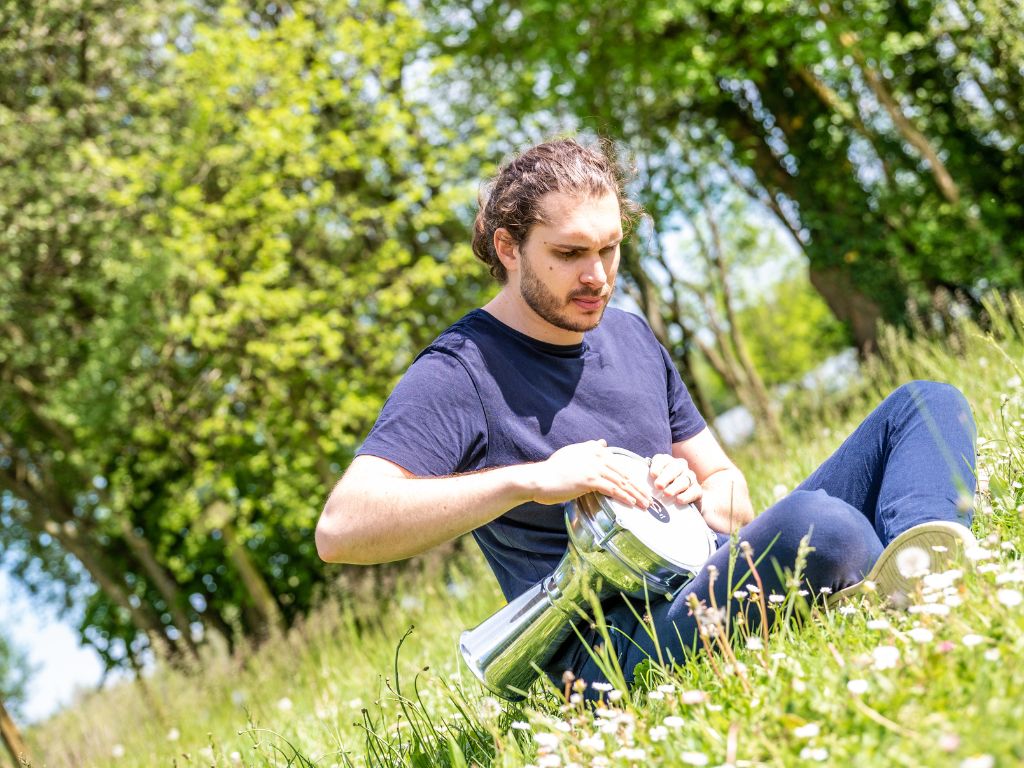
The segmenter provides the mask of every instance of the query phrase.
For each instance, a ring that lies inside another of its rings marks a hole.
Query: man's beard
[[[547,288],[532,269],[527,259],[521,259],[522,264],[520,290],[523,300],[537,315],[555,327],[572,332],[584,332],[594,329],[599,323],[614,288],[614,280],[609,284],[604,303],[597,314],[589,317],[573,318],[568,310],[574,298],[598,298],[602,296],[602,292],[582,288],[575,290],[563,300],[558,297]]]

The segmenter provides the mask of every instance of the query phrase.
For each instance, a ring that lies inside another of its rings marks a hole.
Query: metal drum
[[[622,448],[611,449],[626,458],[635,469],[637,484],[649,486],[653,500],[647,510],[625,505],[593,491],[567,504],[566,521],[569,539],[567,551],[553,572],[473,629],[461,633],[460,652],[475,676],[492,692],[509,700],[520,700],[588,607],[592,595],[601,600],[620,593],[643,599],[646,593],[673,595],[694,577],[706,560],[718,548],[717,537],[693,505],[674,505],[653,489],[650,476],[650,461]]]

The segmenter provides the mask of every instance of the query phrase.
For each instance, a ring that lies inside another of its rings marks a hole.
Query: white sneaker
[[[918,524],[903,532],[887,545],[863,581],[858,582],[835,593],[828,598],[828,604],[833,605],[846,598],[866,592],[865,582],[872,582],[875,586],[875,591],[898,607],[905,607],[920,578],[930,573],[939,573],[951,567],[963,551],[977,543],[973,533],[965,526],[958,523],[937,520]]]

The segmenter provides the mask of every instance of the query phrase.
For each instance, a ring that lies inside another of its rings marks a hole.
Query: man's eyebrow
[[[544,244],[569,250],[587,250],[588,246],[584,245],[564,243],[558,243],[547,241]],[[613,247],[619,244],[623,241],[625,236],[624,235],[608,242],[603,248]]]

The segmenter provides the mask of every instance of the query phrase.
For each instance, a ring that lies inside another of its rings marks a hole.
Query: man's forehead
[[[622,232],[621,215],[617,197],[611,192],[602,196],[572,196],[561,193],[550,193],[545,196],[545,224],[552,234],[561,239],[571,239],[588,240],[595,237],[608,241],[621,238]]]

